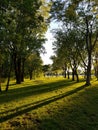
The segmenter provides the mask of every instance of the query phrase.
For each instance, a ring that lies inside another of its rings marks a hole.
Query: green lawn
[[[25,80],[25,82],[20,85],[15,85],[15,83],[13,80],[11,83],[9,91],[7,93],[5,92],[0,93],[0,130],[98,130],[98,81],[92,80],[92,85],[88,87],[84,86],[85,82],[82,80],[78,83],[62,78],[57,78],[53,77],[53,78],[40,79],[29,81],[30,80]],[[3,86],[4,88],[4,83]]]

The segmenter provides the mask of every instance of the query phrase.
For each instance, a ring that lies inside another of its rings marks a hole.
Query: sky
[[[44,45],[46,53],[45,54],[41,54],[42,60],[43,60],[43,64],[52,64],[52,60],[50,58],[51,55],[53,55],[52,45],[53,39],[52,32],[51,34],[50,30],[49,28],[45,35],[47,39],[47,40]]]
[[[41,54],[41,55],[43,62],[44,66],[46,64],[52,64],[52,60],[49,58],[53,55],[54,55],[52,48],[53,48],[52,44],[54,39],[53,36],[52,31],[51,33],[52,29],[54,29],[58,28],[58,26],[56,22],[52,22],[50,25],[50,26],[47,31],[45,35],[47,39],[47,40],[44,45],[46,52],[45,54]]]

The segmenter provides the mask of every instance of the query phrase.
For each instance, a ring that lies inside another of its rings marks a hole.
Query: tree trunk
[[[17,72],[18,76],[17,74],[18,77],[17,78],[17,84],[20,84],[21,82],[21,58],[18,58],[17,62],[17,66],[18,70]]]
[[[16,80],[16,84],[20,84],[21,82],[21,58],[18,58],[16,53],[14,53],[14,67]]]
[[[87,71],[86,84],[84,85],[88,86],[92,83],[90,83],[91,75],[91,53],[89,53],[88,56],[88,60]]]
[[[70,78],[69,73],[69,69],[67,72],[68,78],[69,80]]]
[[[64,78],[66,78],[66,68],[64,71]]]
[[[9,71],[7,83],[5,92],[6,91],[8,91],[9,86],[10,78],[12,67],[12,59],[11,59]]]
[[[75,72],[77,82],[79,82],[79,77],[76,69]]]
[[[21,68],[21,81],[24,82],[24,67],[25,59],[23,59],[21,65],[22,63]]]
[[[97,59],[98,55],[96,58],[96,66],[94,67],[95,71],[95,75],[98,81],[98,60]]]
[[[92,50],[92,46],[91,39],[92,33],[89,29],[89,21],[87,16],[86,19],[86,44],[88,56],[87,70],[86,83],[85,85],[88,86],[90,85],[91,73],[91,58]]]
[[[86,81],[87,73],[87,68],[85,68],[84,73],[84,78]]]
[[[72,81],[76,80],[75,79],[75,78],[74,75],[75,77],[74,69],[73,67],[72,72]]]
[[[30,80],[32,80],[32,71],[29,71]]]
[[[96,66],[96,73],[95,71],[96,75],[95,74],[96,77],[98,81],[98,66]]]

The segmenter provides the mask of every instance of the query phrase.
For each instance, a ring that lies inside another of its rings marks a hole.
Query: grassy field
[[[4,92],[0,93],[0,130],[98,130],[98,81],[92,80],[92,85],[88,87],[85,88],[83,79],[78,83],[62,78],[57,78],[53,77],[53,78],[40,79],[34,80],[31,81],[27,80],[23,83],[20,85],[16,85],[14,81],[11,82],[10,88],[8,92]]]

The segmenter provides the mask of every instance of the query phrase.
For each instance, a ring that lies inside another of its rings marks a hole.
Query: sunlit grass
[[[11,82],[10,87],[8,92],[2,92],[0,95],[0,130],[12,129],[23,130],[83,130],[97,130],[98,128],[98,114],[97,110],[98,106],[98,81],[92,80],[92,85],[88,87],[84,86],[85,82],[82,80],[78,83],[65,79],[61,77],[59,78],[54,78],[56,77],[51,78],[47,77],[48,78],[42,78],[35,80],[29,81],[31,80],[26,79],[25,82],[20,85],[16,85],[14,80]],[[6,84],[2,84],[3,89],[4,91],[5,85]]]

